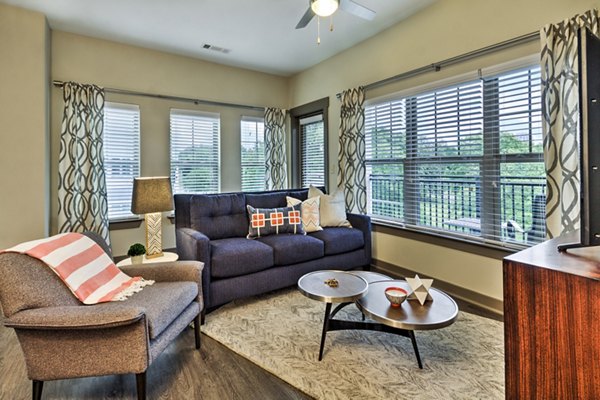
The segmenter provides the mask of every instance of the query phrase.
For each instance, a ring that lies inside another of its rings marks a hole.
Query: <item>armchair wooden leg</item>
[[[43,387],[43,381],[33,380],[32,383],[32,399],[35,400],[41,400]]]
[[[204,325],[205,322],[206,308],[202,308],[204,309],[202,310],[200,316],[201,314],[201,325]]]
[[[136,378],[137,396],[138,400],[145,400],[146,398],[146,372],[142,372],[144,373],[140,373],[136,374]]]
[[[200,314],[195,317],[194,321],[194,325],[195,345],[196,349],[200,349],[201,346],[200,333],[201,318]]]

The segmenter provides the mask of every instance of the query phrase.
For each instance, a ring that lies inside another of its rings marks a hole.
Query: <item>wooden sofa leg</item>
[[[194,325],[195,345],[196,349],[200,349],[201,345],[200,332],[201,318],[200,314],[195,317],[194,321]]]
[[[35,400],[41,400],[44,381],[32,380],[32,399]]]
[[[136,374],[136,378],[137,396],[138,400],[145,400],[146,398],[146,372],[144,372]]]

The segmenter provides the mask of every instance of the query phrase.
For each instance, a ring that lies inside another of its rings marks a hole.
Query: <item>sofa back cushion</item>
[[[190,227],[204,234],[211,240],[221,239],[231,237],[242,237],[246,236],[248,229],[248,221],[246,207],[245,195],[241,193],[233,193],[229,194],[221,194],[193,195],[190,202]]]

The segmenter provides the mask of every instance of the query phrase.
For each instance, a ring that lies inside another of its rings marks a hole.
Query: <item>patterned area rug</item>
[[[202,330],[206,334],[306,393],[318,399],[504,399],[503,326],[500,322],[461,312],[454,325],[434,331],[417,331],[416,336],[424,366],[422,370],[418,368],[410,339],[393,334],[365,331],[336,331],[328,333],[322,362],[317,361],[325,304],[307,298],[293,288],[232,303],[208,314]],[[359,320],[361,314],[353,304],[339,312],[336,318]]]

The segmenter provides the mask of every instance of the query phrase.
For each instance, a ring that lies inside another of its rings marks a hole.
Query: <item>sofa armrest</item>
[[[371,263],[372,251],[372,239],[371,235],[372,231],[371,220],[368,215],[351,213],[347,213],[347,219],[353,227],[362,231],[365,245],[365,254],[369,267]]]
[[[46,307],[20,311],[5,319],[3,324],[8,327],[19,329],[54,330],[89,329],[111,328],[131,324],[141,320],[145,315],[145,310],[141,307],[122,304],[117,304],[111,302],[93,305]]]
[[[184,260],[182,261],[176,261],[155,263],[135,264],[124,266],[120,268],[124,273],[130,276],[140,276],[148,280],[154,280],[158,282],[169,282],[188,281],[198,283],[198,299],[201,310],[203,306],[202,271],[205,265],[202,262],[190,260]]]
[[[202,293],[205,301],[204,304],[208,304],[211,269],[211,253],[210,240],[207,236],[200,232],[190,228],[176,228],[176,241],[177,251],[181,260],[194,260],[202,262],[204,266],[202,273]]]

